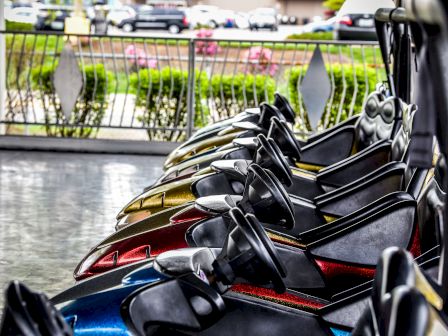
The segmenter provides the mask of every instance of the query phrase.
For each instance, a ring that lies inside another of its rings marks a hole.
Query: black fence
[[[12,134],[25,134],[85,138],[106,137],[114,130],[126,130],[120,137],[133,140],[133,132],[140,132],[146,140],[178,142],[185,139],[197,128],[233,115],[247,108],[271,100],[277,90],[288,97],[297,113],[296,132],[303,134],[319,129],[325,129],[359,112],[369,92],[373,90],[376,84],[386,79],[379,49],[376,43],[364,42],[343,43],[330,41],[239,41],[209,39],[161,38],[118,36],[79,36],[30,32],[3,32],[6,38],[6,94],[5,111],[1,116],[0,123],[6,124],[6,132]],[[312,95],[322,102],[322,108],[312,112],[307,100]]]

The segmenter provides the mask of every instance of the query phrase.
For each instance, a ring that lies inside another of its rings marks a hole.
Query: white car
[[[117,26],[124,20],[127,19],[134,17],[136,14],[136,12],[132,7],[128,6],[122,6],[118,7],[114,7],[110,8],[110,10],[107,16],[107,21],[111,23],[112,25]]]
[[[12,22],[16,22],[29,24],[36,25],[36,24],[38,20],[39,11],[37,9],[30,7],[18,7],[14,8],[5,8],[5,19]]]
[[[326,32],[330,32],[334,30],[334,26],[336,25],[337,19],[336,17],[333,17],[327,20],[321,20],[314,22],[309,23],[305,25],[302,29],[303,34],[304,33],[311,33]]]
[[[274,8],[258,8],[251,12],[249,16],[249,28],[252,30],[265,29],[269,29],[273,31],[278,30],[277,14]]]
[[[204,5],[195,5],[185,10],[186,15],[189,22],[193,28],[199,24],[204,25],[210,26],[212,28],[216,28],[220,26],[224,26],[226,22],[226,16],[225,11],[221,11],[218,7],[214,6]]]

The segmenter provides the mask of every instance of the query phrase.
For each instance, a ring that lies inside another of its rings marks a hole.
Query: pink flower
[[[209,41],[199,40],[200,41],[196,41],[196,48],[195,50],[197,54],[202,55],[212,56],[217,54],[220,50],[219,46],[218,46],[217,42],[213,41]],[[209,29],[205,29],[201,28],[203,29],[199,29],[196,33],[197,38],[207,39],[212,37],[213,35],[213,30]]]
[[[267,48],[264,48],[260,46],[254,46],[245,52],[245,58],[248,60],[249,66],[247,70],[249,73],[258,74],[268,74],[274,76],[278,69],[278,65],[272,62],[272,58],[273,54],[271,50]]]
[[[211,38],[213,35],[213,30],[209,29],[200,28],[196,33],[196,37],[201,38]]]
[[[142,49],[134,47],[136,46],[134,45],[128,45],[126,49],[125,50],[126,59],[129,59],[130,62],[135,65],[136,63],[139,67],[144,68],[149,68],[153,69],[157,67],[157,60],[153,58],[150,58]]]

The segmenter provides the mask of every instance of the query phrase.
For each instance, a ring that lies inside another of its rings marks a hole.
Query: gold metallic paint
[[[323,215],[324,218],[327,223],[333,222],[334,221],[338,219],[337,217],[327,215]]]
[[[312,164],[300,162],[296,162],[296,166],[301,169],[307,170],[313,172],[318,172],[323,168],[325,167],[321,166],[320,166]]]
[[[178,149],[174,151],[170,154],[165,162],[164,166],[165,170],[170,168],[175,165],[178,164],[187,159],[211,149],[222,146],[229,143],[239,135],[244,132],[234,132],[232,133],[220,136],[216,136],[194,143],[189,146],[183,147]]]
[[[316,181],[316,175],[308,171],[301,170],[294,168],[291,169],[293,175],[296,176],[301,177],[312,180]]]
[[[191,167],[200,165],[204,162],[208,161],[213,160],[213,161],[218,160],[226,154],[236,149],[233,147],[231,148],[226,150],[218,151],[206,155],[202,155],[187,161],[181,162],[180,163],[173,166],[167,170],[165,171],[164,176],[166,176],[176,172],[176,176],[180,175],[185,170]]]
[[[443,306],[443,299],[439,295],[433,288],[431,284],[430,284],[422,273],[417,265],[414,266],[415,272],[415,286],[423,295],[430,304],[438,310],[442,310]]]
[[[293,246],[301,248],[305,248],[307,246],[302,243],[298,241],[298,240],[291,237],[286,237],[274,232],[267,230],[267,234],[269,238],[276,242],[283,243],[287,245]]]
[[[151,215],[147,214],[145,218],[133,223],[121,229],[105,239],[101,243],[98,247],[98,249],[112,244],[127,238],[136,236],[140,234],[154,230],[165,226],[170,224],[170,218],[178,212],[190,206],[194,205],[194,202],[187,202],[187,203],[174,207],[162,210],[155,214]]]
[[[140,195],[124,208],[117,218],[119,219],[127,214],[143,210],[149,211],[152,214],[157,213],[167,208],[181,205],[185,203],[196,199],[191,189],[191,184],[207,175],[200,175],[160,185]]]

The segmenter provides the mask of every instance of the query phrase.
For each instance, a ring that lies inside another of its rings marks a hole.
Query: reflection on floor
[[[77,263],[88,251],[91,247],[114,230],[115,216],[121,208],[144,188],[152,183],[162,172],[163,157],[101,155],[85,154],[26,152],[0,151],[0,305],[3,301],[3,290],[8,281],[15,279],[23,281],[33,289],[40,290],[52,295],[73,284],[72,272]]]

